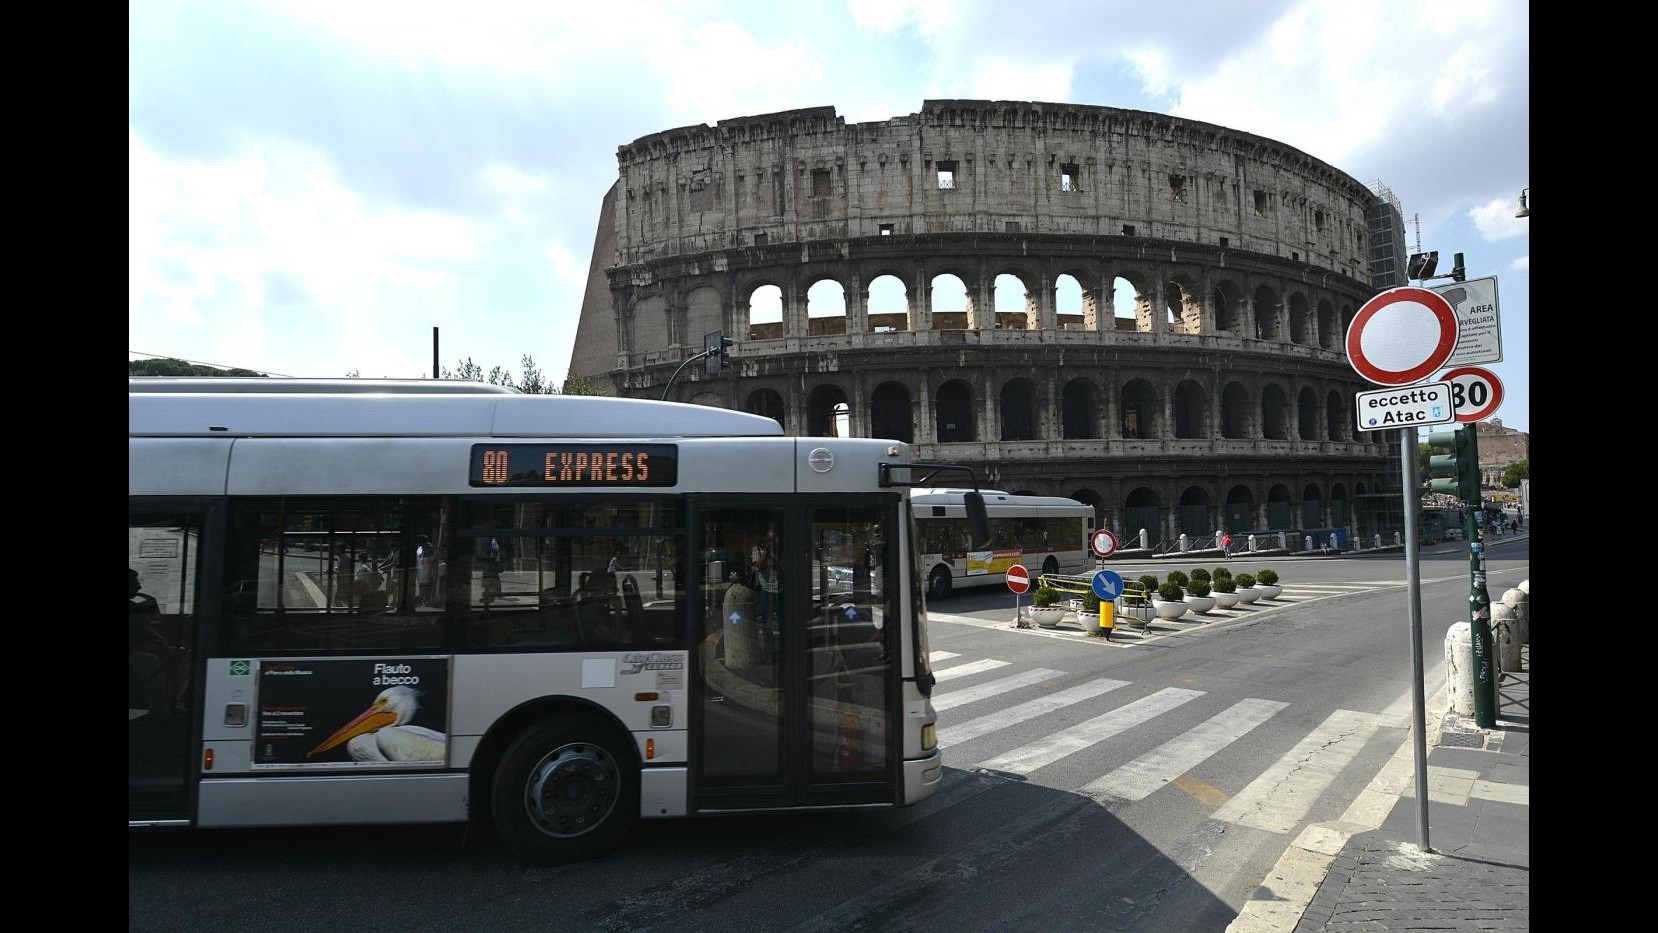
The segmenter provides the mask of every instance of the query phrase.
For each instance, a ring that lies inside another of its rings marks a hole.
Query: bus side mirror
[[[969,533],[974,549],[981,549],[989,545],[990,535],[987,510],[982,495],[976,491],[964,493],[963,502],[968,522]]]

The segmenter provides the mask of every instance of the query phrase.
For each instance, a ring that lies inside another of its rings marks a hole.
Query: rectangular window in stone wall
[[[1265,214],[1267,205],[1267,193],[1263,190],[1254,190],[1254,198],[1255,210],[1257,214]]]
[[[1079,166],[1073,162],[1061,165],[1062,191],[1069,192],[1080,190],[1080,175]]]
[[[1170,175],[1168,178],[1170,190],[1170,200],[1183,201],[1185,200],[1184,176],[1178,175]]]
[[[831,172],[826,169],[812,171],[812,197],[831,197]]]
[[[936,163],[939,190],[956,188],[955,176],[957,171],[958,163],[954,161],[940,161]]]
[[[712,187],[702,181],[692,181],[689,187],[689,206],[691,211],[707,211],[713,209],[712,192]]]

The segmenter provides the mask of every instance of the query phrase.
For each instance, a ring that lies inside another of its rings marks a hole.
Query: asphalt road
[[[1007,590],[967,592],[935,604],[931,630],[947,777],[938,794],[914,808],[878,813],[771,816],[643,823],[624,850],[593,862],[549,869],[522,867],[491,838],[464,839],[460,828],[389,827],[132,834],[129,849],[129,930],[455,929],[674,930],[1223,930],[1301,827],[1337,817],[1408,736],[1410,660],[1403,559],[1395,557],[1231,561],[1234,572],[1272,565],[1286,587],[1284,606],[1133,645],[1057,638],[997,625],[1013,615]],[[1466,614],[1466,552],[1451,544],[1424,554],[1422,598],[1428,694],[1438,690],[1445,628]],[[1493,544],[1489,566],[1493,598],[1529,575],[1529,547],[1523,540]],[[1114,566],[1127,577],[1170,568],[1162,561],[1153,570]]]

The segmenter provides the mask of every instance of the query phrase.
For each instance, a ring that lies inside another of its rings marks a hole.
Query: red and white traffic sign
[[[1022,594],[1030,588],[1030,578],[1029,571],[1022,565],[1016,564],[1008,568],[1006,575],[1006,581],[1010,590],[1016,594]]]
[[[1502,383],[1495,374],[1483,368],[1470,366],[1449,370],[1440,375],[1440,381],[1451,383],[1453,406],[1455,410],[1455,420],[1460,423],[1470,423],[1484,420],[1494,414],[1502,402],[1504,394]]]
[[[1113,533],[1108,530],[1102,529],[1095,532],[1091,537],[1090,544],[1093,554],[1099,558],[1106,558],[1115,552],[1118,546],[1118,542]]]
[[[1354,318],[1346,334],[1345,346],[1350,364],[1359,375],[1371,382],[1382,385],[1405,385],[1424,380],[1445,364],[1456,348],[1459,326],[1453,307],[1439,294],[1426,288],[1398,287],[1378,294],[1364,304]]]

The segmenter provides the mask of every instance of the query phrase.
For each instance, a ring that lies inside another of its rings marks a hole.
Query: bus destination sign
[[[479,444],[472,447],[469,482],[474,487],[664,487],[677,484],[677,446],[669,444]]]

